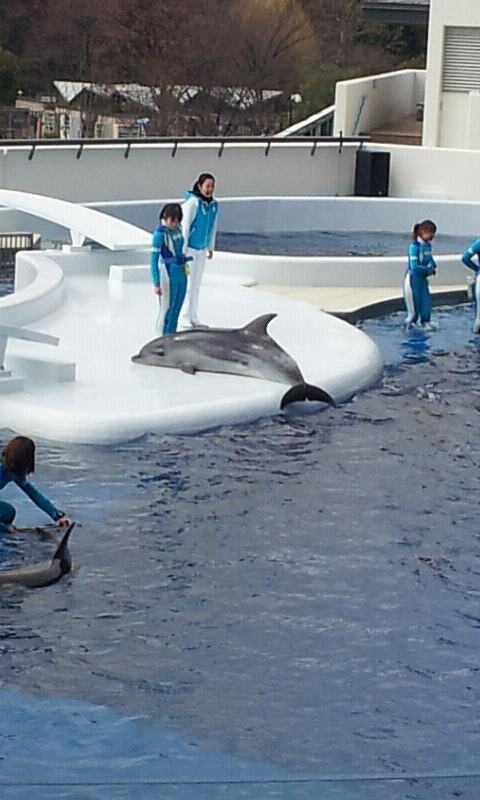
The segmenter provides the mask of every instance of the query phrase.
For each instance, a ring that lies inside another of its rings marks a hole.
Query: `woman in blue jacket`
[[[472,287],[472,297],[475,309],[475,320],[472,329],[474,333],[480,333],[480,239],[476,239],[470,246],[466,252],[462,255],[462,262],[469,268],[475,272],[475,278]]]
[[[430,220],[424,220],[414,226],[411,243],[408,252],[408,266],[404,283],[404,296],[407,314],[405,324],[408,329],[419,319],[423,327],[429,327],[431,314],[431,298],[427,280],[429,276],[436,274],[436,264],[432,256],[431,243],[437,231],[437,226]]]
[[[198,307],[200,286],[205,266],[205,261],[212,258],[216,235],[218,204],[213,195],[215,188],[215,177],[209,173],[201,173],[190,192],[186,192],[185,201],[182,205],[183,213],[182,228],[186,248],[185,252],[192,260],[187,295],[182,313],[182,324],[187,327],[191,326],[196,327],[201,325],[198,315]]]
[[[47,497],[40,492],[28,479],[28,475],[34,472],[35,464],[35,444],[30,438],[18,436],[10,440],[6,445],[3,451],[0,462],[0,490],[4,488],[9,482],[13,482],[41,509],[54,520],[57,526],[68,525],[69,521],[65,514],[54,506]],[[0,533],[15,533],[16,529],[13,524],[16,514],[16,508],[10,503],[0,499]]]

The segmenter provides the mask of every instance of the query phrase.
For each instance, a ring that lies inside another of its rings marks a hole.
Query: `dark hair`
[[[17,436],[10,440],[5,446],[2,455],[2,461],[7,470],[14,474],[24,476],[34,472],[35,464],[35,444],[29,437]]]
[[[160,220],[168,218],[174,219],[176,221],[181,222],[183,217],[183,212],[180,204],[176,203],[167,203],[161,210],[159,216]]]
[[[415,241],[422,231],[435,235],[437,230],[437,226],[432,220],[426,219],[419,223],[415,224],[412,233],[412,240]]]
[[[200,187],[206,180],[212,180],[215,184],[216,180],[215,177],[210,173],[205,172],[200,174],[197,179],[192,188],[192,192],[201,196],[203,196],[201,192]]]

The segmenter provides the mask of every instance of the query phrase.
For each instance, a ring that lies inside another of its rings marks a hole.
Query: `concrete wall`
[[[425,82],[425,72],[421,70],[405,70],[339,82],[336,86],[334,134],[337,136],[341,133],[346,136],[356,135],[392,122],[415,113],[416,104],[423,101]]]
[[[241,198],[222,198],[219,209],[219,230],[232,233],[256,233],[294,230],[299,231],[325,230],[330,231],[362,231],[366,230],[407,232],[412,227],[412,220],[425,218],[427,211],[439,218],[442,232],[455,234],[464,232],[470,234],[475,230],[480,211],[479,203],[471,204],[471,210],[467,210],[464,203],[450,204],[420,201],[410,202],[404,200],[375,198],[289,197],[245,197]],[[111,203],[93,204],[96,209],[137,225],[150,231],[155,224],[159,208],[172,197],[153,201],[144,201],[133,203]],[[0,210],[0,231],[2,219]]]
[[[425,94],[425,115],[423,133],[423,144],[427,147],[480,148],[480,131],[475,128],[476,138],[467,137],[466,127],[469,110],[469,93],[442,92],[443,56],[445,32],[446,26],[480,27],[480,3],[476,0],[430,0],[430,16],[427,64],[427,76]]]
[[[30,147],[0,147],[0,188],[37,193],[77,202],[146,199],[160,197],[178,197],[191,187],[200,172],[209,171],[217,177],[217,194],[222,196],[267,195],[342,195],[351,193],[353,185],[356,145],[347,143],[340,149],[338,144],[322,143],[311,156],[312,142],[294,143],[278,139],[271,146],[266,156],[267,143],[237,144],[227,142],[221,154],[219,144],[180,144],[172,158],[172,145],[135,143],[125,159],[126,145],[85,145],[80,157],[78,146],[37,146],[33,158],[29,161]]]
[[[414,222],[427,217],[434,218],[442,234],[473,236],[477,234],[480,223],[480,202],[449,201],[434,199],[344,197],[340,198],[326,197],[245,197],[241,198],[225,198],[221,201],[219,213],[219,230],[233,233],[256,233],[291,230],[300,231],[324,230],[329,231],[392,231],[404,234],[410,230]],[[98,210],[129,222],[149,231],[155,226],[159,210],[164,203],[175,198],[160,198],[155,200],[128,202],[116,202],[91,204]],[[68,232],[63,229],[53,230],[50,223],[7,209],[0,209],[0,231],[15,230],[34,230],[41,233],[44,239],[48,239],[52,233],[68,236]],[[27,227],[30,221],[35,227]]]
[[[395,145],[370,144],[368,150],[388,151],[391,153],[390,176],[390,196],[400,198],[416,198],[473,201],[478,199],[478,185],[477,177],[480,173],[480,151],[474,150],[431,148]]]
[[[261,284],[273,286],[298,286],[319,287],[325,286],[368,287],[399,287],[403,285],[406,267],[406,256],[372,257],[308,257],[249,255],[234,253],[218,253],[212,261],[208,263],[207,273],[224,276],[233,275],[240,275],[245,282],[252,281]],[[432,280],[432,285],[453,285],[466,284],[467,270],[460,260],[459,255],[435,256],[438,267],[438,277]]]

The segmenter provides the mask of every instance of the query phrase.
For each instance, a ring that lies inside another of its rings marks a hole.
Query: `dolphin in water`
[[[157,338],[144,345],[138,354],[131,357],[133,362],[147,365],[177,368],[192,375],[199,371],[226,373],[240,375],[287,384],[292,387],[284,394],[280,404],[281,409],[293,402],[308,400],[324,402],[335,405],[334,400],[327,392],[306,382],[297,364],[277,343],[267,332],[268,325],[278,314],[273,313],[259,316],[242,328],[234,329],[211,328],[207,329],[192,329]]]
[[[19,585],[30,588],[36,588],[48,586],[55,583],[72,570],[72,559],[68,547],[68,541],[71,533],[75,525],[75,521],[68,527],[50,561],[40,562],[29,566],[7,571],[0,571],[0,586],[10,584]]]

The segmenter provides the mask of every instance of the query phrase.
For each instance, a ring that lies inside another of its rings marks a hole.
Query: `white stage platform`
[[[225,424],[243,422],[279,412],[280,402],[289,385],[228,374],[209,373],[185,374],[179,370],[134,364],[131,359],[153,336],[158,306],[150,281],[144,232],[122,223],[115,234],[119,221],[91,210],[78,234],[91,238],[92,228],[100,226],[107,249],[80,247],[17,254],[16,293],[0,299],[0,325],[21,327],[58,338],[58,345],[9,337],[5,357],[6,371],[0,379],[0,425],[21,434],[61,441],[105,444],[128,440],[152,431],[173,434],[191,433]],[[211,327],[240,328],[261,314],[275,313],[279,316],[270,323],[268,333],[297,361],[306,381],[328,392],[339,403],[379,381],[383,365],[379,350],[367,336],[355,328],[306,304],[256,290],[230,268],[228,277],[212,274],[205,276],[200,295],[200,319]],[[78,218],[76,205],[63,203],[57,209],[65,223]],[[38,198],[39,217],[45,199]],[[17,193],[12,202],[23,202]],[[31,194],[27,198],[31,210]]]

